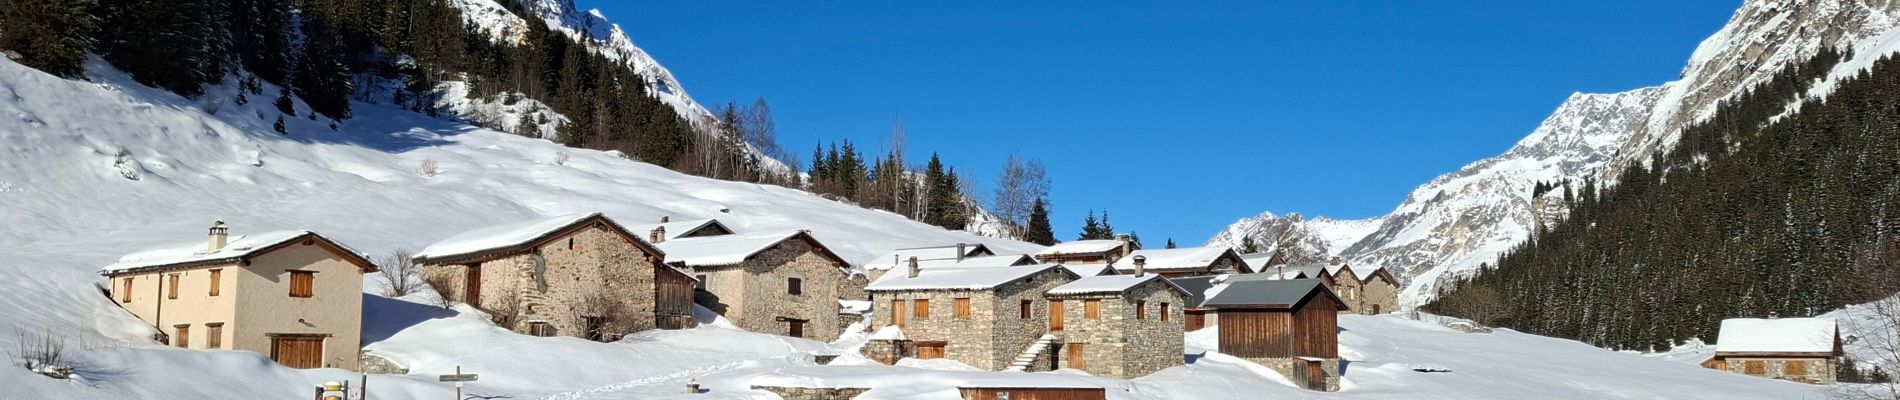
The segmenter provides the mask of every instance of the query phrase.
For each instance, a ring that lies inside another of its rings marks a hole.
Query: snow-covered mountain
[[[649,92],[675,108],[678,114],[698,123],[711,123],[715,118],[710,111],[694,101],[671,72],[632,41],[619,25],[609,21],[597,10],[579,11],[572,0],[451,0],[449,4],[461,10],[464,19],[495,40],[508,43],[517,43],[525,36],[527,20],[508,10],[500,1],[518,1],[522,8],[548,26],[550,30],[563,33],[576,40],[587,39],[592,50],[610,59],[622,62],[649,79]]]
[[[1293,263],[1308,263],[1325,261],[1340,255],[1349,247],[1381,226],[1382,219],[1339,220],[1325,217],[1306,218],[1296,212],[1278,216],[1268,211],[1259,215],[1240,220],[1209,239],[1206,245],[1242,248],[1244,239],[1252,239],[1259,252],[1268,253],[1281,252],[1286,261]]]
[[[1534,184],[1570,179],[1574,185],[1591,176],[1605,181],[1622,168],[1643,161],[1673,145],[1681,128],[1711,114],[1720,102],[1770,78],[1784,65],[1803,60],[1826,46],[1853,48],[1856,62],[1840,63],[1829,79],[1838,79],[1895,49],[1900,3],[1847,0],[1753,0],[1745,2],[1722,29],[1701,43],[1692,54],[1679,79],[1661,85],[1611,94],[1573,94],[1524,139],[1501,155],[1471,163],[1457,171],[1442,175],[1412,191],[1393,212],[1379,219],[1381,225],[1339,253],[1350,262],[1392,268],[1407,284],[1400,301],[1410,307],[1429,301],[1451,280],[1471,273],[1513,245],[1527,239],[1540,221],[1547,223],[1563,214],[1562,204],[1553,197],[1531,198]],[[1209,242],[1235,236],[1272,237],[1271,229],[1251,228],[1274,225],[1255,218],[1241,219]],[[1355,229],[1332,231],[1318,225],[1307,231],[1349,236]]]

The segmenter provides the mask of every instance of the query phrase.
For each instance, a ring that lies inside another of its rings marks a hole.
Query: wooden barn
[[[1213,310],[1220,317],[1219,344],[1220,352],[1259,363],[1282,373],[1303,387],[1311,390],[1338,391],[1339,366],[1337,328],[1337,316],[1340,311],[1349,309],[1327,286],[1315,279],[1271,280],[1253,279],[1233,279],[1220,282],[1208,290],[1202,307]]]

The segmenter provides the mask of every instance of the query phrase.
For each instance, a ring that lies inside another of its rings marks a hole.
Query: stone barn
[[[1339,386],[1339,365],[1337,330],[1337,317],[1340,311],[1348,309],[1324,284],[1313,279],[1278,280],[1236,279],[1218,283],[1210,289],[1202,306],[1211,309],[1220,316],[1218,339],[1220,352],[1252,361],[1280,372],[1301,387],[1313,390],[1336,391]]]
[[[700,237],[726,235],[735,234],[734,230],[715,219],[702,219],[674,221],[669,217],[662,216],[658,224],[632,225],[625,226],[630,232],[648,234],[647,240],[655,243],[666,240],[693,237]]]
[[[1057,339],[1049,334],[1051,321],[1060,320],[1061,309],[1043,296],[1048,290],[1076,280],[1078,276],[1056,265],[963,268],[947,267],[922,269],[911,263],[905,270],[893,272],[867,286],[874,303],[873,326],[880,329],[886,326],[897,326],[908,342],[909,356],[922,359],[947,358],[984,370],[1019,369],[1033,371],[1049,370]]]
[[[1836,382],[1836,363],[1843,354],[1836,321],[1828,318],[1732,318],[1721,321],[1715,356],[1701,363],[1704,367],[1753,376],[1814,384],[1832,384]]]
[[[1112,264],[1116,268],[1118,273],[1126,274],[1138,268],[1132,260],[1145,260],[1144,269],[1149,273],[1162,275],[1171,278],[1176,277],[1256,272],[1237,254],[1229,247],[1191,247],[1168,249],[1143,249],[1130,252],[1127,256]]]
[[[431,285],[443,288],[448,299],[465,303],[490,313],[498,324],[515,331],[538,336],[562,335],[611,342],[626,334],[649,329],[678,329],[692,326],[693,280],[688,274],[662,264],[664,253],[609,218],[597,213],[558,216],[474,229],[427,246],[415,256]]]
[[[848,264],[805,230],[773,233],[753,233],[683,238],[663,241],[657,244],[666,254],[667,264],[688,270],[701,285],[697,295],[698,304],[723,315],[739,327],[750,331],[805,338],[828,342],[837,338],[843,331],[840,315],[842,305],[841,287],[864,284],[861,279],[855,279],[847,272]]]
[[[1059,243],[1049,247],[1035,255],[1036,259],[1044,263],[1079,264],[1109,264],[1127,256],[1132,252],[1139,249],[1138,245],[1124,237],[1116,239],[1081,240]]]
[[[1137,269],[1125,275],[1086,276],[1046,292],[1052,310],[1051,331],[1059,340],[1058,358],[1062,367],[1086,371],[1094,375],[1131,379],[1183,364],[1184,328],[1184,306],[1189,294],[1160,275]]]
[[[1396,311],[1399,288],[1395,278],[1389,271],[1379,267],[1354,267],[1342,264],[1336,267],[1328,267],[1326,277],[1330,279],[1335,292],[1354,310],[1350,312],[1366,315],[1376,315]]]

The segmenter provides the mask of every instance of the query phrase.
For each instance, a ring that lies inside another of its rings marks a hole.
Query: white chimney
[[[220,250],[226,246],[228,242],[228,229],[222,220],[217,220],[209,229],[209,236],[207,246],[207,253],[214,253]]]
[[[1140,278],[1145,276],[1145,271],[1146,255],[1137,255],[1133,257],[1134,273],[1134,277]]]
[[[663,242],[666,237],[666,230],[664,226],[656,226],[650,233],[650,242],[656,244]]]
[[[909,258],[908,262],[907,273],[907,278],[917,278],[920,272],[919,268],[918,259],[914,256]]]

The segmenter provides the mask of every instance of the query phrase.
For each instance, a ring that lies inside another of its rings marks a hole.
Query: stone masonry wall
[[[1764,374],[1754,376],[1808,383],[1831,384],[1836,382],[1834,363],[1824,358],[1755,358],[1731,357],[1726,359],[1727,371],[1739,374],[1746,374],[1746,367],[1747,361],[1760,361],[1763,365]],[[1791,375],[1787,373],[1789,363],[1800,363],[1805,364],[1805,374]]]
[[[994,310],[995,294],[989,291],[957,290],[873,291],[875,324],[881,326],[891,324],[892,300],[901,300],[904,324],[903,331],[906,337],[913,342],[945,341],[944,358],[962,362],[978,369],[999,370],[1008,365],[997,363],[999,350],[995,347],[993,338],[996,327]],[[972,314],[970,318],[954,318],[954,298],[971,298]],[[918,299],[928,300],[929,316],[922,318],[916,317],[913,308]]]
[[[996,370],[1006,367],[1019,355],[1044,334],[1049,333],[1049,318],[1048,301],[1044,294],[1051,289],[1073,281],[1072,275],[1061,268],[1051,268],[1028,279],[1000,287],[998,299],[987,306],[973,304],[973,312],[982,312],[986,310],[997,318],[992,346],[996,347]],[[1031,306],[1031,318],[1023,319],[1019,313],[1024,300]]]
[[[816,388],[794,387],[762,386],[754,385],[752,389],[768,391],[777,395],[786,400],[849,400],[868,391],[870,388]]]
[[[1245,358],[1248,360],[1275,370],[1294,382],[1296,386],[1300,386],[1304,378],[1296,375],[1294,366],[1295,362],[1305,362],[1294,358]],[[1324,371],[1324,381],[1325,387],[1322,391],[1334,392],[1339,390],[1340,378],[1339,373],[1339,358],[1321,360],[1321,367]]]
[[[1184,329],[1184,315],[1181,309],[1182,296],[1165,283],[1157,280],[1122,293],[1109,293],[1055,297],[1065,302],[1065,316],[1064,347],[1083,343],[1082,370],[1095,375],[1123,378],[1134,378],[1183,363]],[[1100,301],[1100,316],[1093,319],[1087,317],[1085,305],[1088,300]],[[1146,319],[1138,318],[1135,300],[1140,300],[1147,309]],[[1076,368],[1064,349],[1060,363],[1063,368]],[[1167,306],[1165,322],[1162,310],[1164,302]]]
[[[1355,304],[1350,304],[1358,314],[1373,315],[1396,312],[1397,305],[1398,287],[1383,279],[1375,278],[1370,281],[1360,284],[1360,301]]]
[[[760,253],[738,266],[699,269],[711,278],[706,288],[725,305],[724,314],[738,326],[749,331],[782,335],[789,335],[790,325],[785,319],[805,320],[804,337],[827,342],[836,339],[842,332],[838,310],[839,290],[845,283],[846,275],[834,261],[819,254],[809,242],[802,240],[789,240]],[[802,294],[789,294],[788,278],[802,278]]]
[[[528,253],[481,263],[480,304],[471,305],[496,314],[518,314],[513,330],[528,334],[531,321],[546,322],[557,335],[586,337],[586,317],[604,317],[606,333],[616,336],[655,328],[654,267],[643,250],[606,228],[596,226],[554,239]],[[467,265],[428,265],[424,273],[445,276],[451,283],[451,300],[464,301],[462,290]]]

